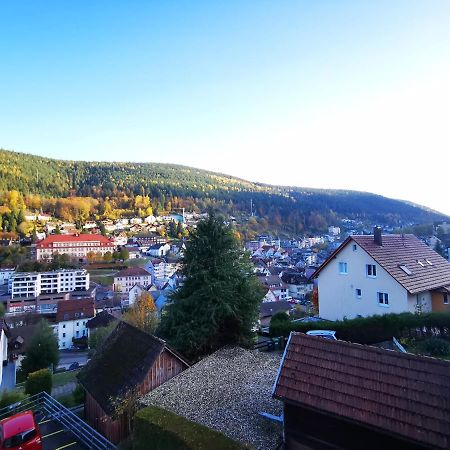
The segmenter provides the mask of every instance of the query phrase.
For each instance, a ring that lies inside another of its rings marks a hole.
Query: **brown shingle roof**
[[[384,269],[399,283],[412,294],[445,286],[450,284],[450,263],[412,234],[404,235],[382,235],[382,246],[375,244],[372,236],[353,236],[353,240],[358,244]],[[404,266],[413,273],[409,275],[399,267]],[[430,265],[427,260],[433,264]]]
[[[94,299],[81,299],[79,300],[65,300],[59,301],[57,306],[56,321],[58,322],[78,319],[87,318],[93,318],[95,314]]]
[[[332,253],[329,257],[311,277],[316,277],[335,257],[338,253],[352,241],[356,242],[364,250],[386,271],[411,294],[439,288],[450,285],[450,263],[412,234],[382,235],[382,246],[375,244],[373,236],[369,235],[363,236],[349,236],[340,247]],[[412,273],[408,274],[399,266],[404,266]]]
[[[282,363],[280,374],[275,385],[274,396],[287,402],[297,404],[360,423],[367,426],[375,427],[411,440],[440,448],[450,449],[450,362],[407,354],[392,352],[387,350],[339,341],[334,341],[292,332]]]

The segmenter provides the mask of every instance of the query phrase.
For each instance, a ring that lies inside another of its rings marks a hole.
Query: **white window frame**
[[[348,263],[342,261],[338,263],[339,274],[344,275],[348,275]]]
[[[374,264],[366,264],[366,276],[370,278],[376,278],[377,276],[377,266]],[[368,272],[372,272],[371,274]],[[370,267],[370,271],[369,269]]]
[[[389,294],[384,292],[377,292],[377,301],[379,306],[384,307],[388,307],[390,306],[389,301]]]

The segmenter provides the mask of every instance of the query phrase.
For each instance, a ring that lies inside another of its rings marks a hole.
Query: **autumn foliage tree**
[[[158,324],[157,309],[150,293],[144,291],[135,301],[129,310],[124,313],[123,320],[126,322],[142,330],[151,334],[155,332]]]

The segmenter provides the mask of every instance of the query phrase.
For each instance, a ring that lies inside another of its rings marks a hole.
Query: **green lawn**
[[[76,381],[76,376],[79,372],[79,370],[75,370],[73,371],[69,371],[53,374],[53,387],[59,386],[65,384],[69,382]]]
[[[126,265],[129,267],[142,267],[152,258],[146,257],[142,258],[140,258],[128,260],[125,261],[125,265]]]

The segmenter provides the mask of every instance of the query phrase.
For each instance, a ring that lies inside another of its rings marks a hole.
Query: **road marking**
[[[77,444],[77,442],[75,441],[73,442],[57,448],[54,450],[61,450]]]
[[[38,425],[41,425],[52,421],[52,419],[48,419],[40,422],[38,422]]]
[[[42,439],[58,434],[62,432],[67,431],[63,429],[56,431],[43,436],[42,435]]]

